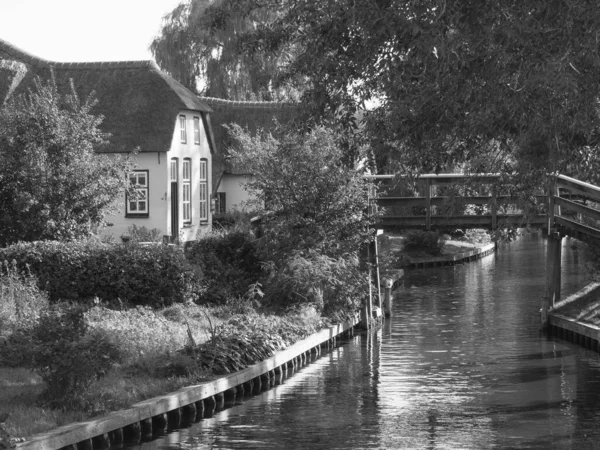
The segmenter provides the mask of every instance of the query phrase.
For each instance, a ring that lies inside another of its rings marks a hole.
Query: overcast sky
[[[158,34],[163,16],[171,11],[182,0],[0,0],[0,38],[34,55],[45,59],[64,62],[142,60],[153,59],[148,49],[153,37]]]

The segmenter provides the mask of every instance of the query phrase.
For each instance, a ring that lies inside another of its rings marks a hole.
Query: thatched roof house
[[[119,216],[111,217],[114,224],[112,232],[118,236],[125,234],[131,225],[144,226],[149,229],[157,228],[172,238],[195,239],[198,233],[210,229],[212,218],[210,206],[212,156],[215,152],[215,143],[209,117],[212,109],[194,93],[160,70],[154,61],[132,61],[69,63],[49,61],[32,55],[0,39],[0,107],[12,96],[25,92],[30,89],[35,78],[49,79],[53,74],[59,89],[66,92],[72,79],[76,93],[83,99],[93,93],[98,102],[91,112],[105,117],[100,129],[110,134],[110,145],[101,150],[108,153],[126,153],[138,150],[136,175],[131,178],[144,196],[140,201],[123,197],[124,205]]]
[[[174,121],[180,110],[191,110],[206,113],[213,111],[193,93],[178,82],[161,71],[154,61],[85,62],[81,63],[55,62],[36,57],[0,39],[0,106],[11,95],[16,95],[27,90],[36,76],[45,79],[50,78],[52,69],[59,88],[68,88],[69,80],[73,80],[75,89],[80,98],[84,98],[94,92],[99,101],[93,113],[104,115],[104,121],[100,128],[112,134],[111,145],[106,151],[117,152],[130,152],[139,146],[141,152],[152,152],[163,151],[171,145]],[[214,146],[210,126],[205,124],[209,137],[209,145]],[[207,121],[207,114],[201,116]]]

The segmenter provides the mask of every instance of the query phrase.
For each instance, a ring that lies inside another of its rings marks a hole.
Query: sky
[[[63,62],[144,60],[153,59],[148,47],[160,29],[163,16],[173,10],[182,0],[0,0],[0,38],[35,56],[49,60]]]

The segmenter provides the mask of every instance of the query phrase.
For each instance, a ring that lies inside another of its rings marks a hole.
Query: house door
[[[171,241],[176,242],[179,236],[179,227],[178,188],[178,182],[171,182]]]
[[[179,237],[179,223],[178,190],[178,168],[177,159],[171,159],[170,166],[171,192],[171,241],[176,242]]]

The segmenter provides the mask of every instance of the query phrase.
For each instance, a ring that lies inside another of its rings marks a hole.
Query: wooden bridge
[[[392,186],[397,175],[370,175],[383,193],[373,198],[373,202],[386,210],[375,226],[380,229],[401,228],[447,229],[456,228],[483,228],[493,230],[509,226],[518,227],[530,226],[544,229],[548,235],[548,248],[546,264],[546,293],[542,300],[541,314],[542,328],[547,326],[548,310],[560,300],[562,240],[566,235],[600,247],[600,187],[563,175],[548,176],[548,186],[541,186],[535,200],[540,207],[536,214],[525,214],[519,199],[505,193],[509,191],[502,183],[502,177],[498,174],[427,174],[414,178],[417,196],[397,196],[386,194],[385,188]],[[470,208],[474,214],[456,214]],[[467,190],[476,195],[466,195]]]

